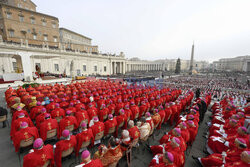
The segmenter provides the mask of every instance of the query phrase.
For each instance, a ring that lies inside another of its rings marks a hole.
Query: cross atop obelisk
[[[194,41],[192,47],[191,56],[190,65],[189,74],[192,75],[193,67],[194,51]]]

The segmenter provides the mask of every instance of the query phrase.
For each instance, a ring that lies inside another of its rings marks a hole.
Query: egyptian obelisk
[[[193,67],[194,51],[194,42],[192,46],[191,56],[190,65],[189,74],[192,75]]]

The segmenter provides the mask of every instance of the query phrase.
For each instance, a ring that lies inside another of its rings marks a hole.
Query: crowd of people
[[[167,81],[170,82],[178,84],[185,84],[190,87],[197,86],[195,85],[200,85],[200,87],[206,88],[210,88],[212,87],[217,90],[226,89],[230,89],[237,90],[235,89],[242,90],[249,90],[250,85],[248,83],[236,78],[237,77],[227,77],[215,75],[216,76],[207,76],[202,75],[198,76],[183,76],[168,78]]]
[[[40,85],[34,88],[31,86],[25,89],[21,87],[14,89],[10,87],[6,90],[5,95],[6,101],[12,116],[10,137],[17,152],[21,152],[26,146],[34,146],[23,159],[23,167],[54,166],[58,167],[62,166],[62,159],[73,154],[77,157],[81,156],[81,163],[79,166],[89,167],[108,166],[116,166],[121,158],[125,156],[129,166],[131,162],[132,148],[138,148],[141,144],[145,150],[147,147],[152,153],[154,157],[148,166],[163,167],[180,167],[184,166],[185,160],[185,152],[188,146],[192,146],[198,131],[199,125],[203,120],[206,111],[214,95],[208,91],[190,89],[186,87],[178,87],[152,86],[122,83],[111,81],[95,80],[91,81],[72,83],[68,85],[57,84],[53,85]],[[213,105],[214,119],[217,120],[218,116],[229,110],[231,112],[229,105],[234,103],[233,98],[229,99],[231,103],[226,103],[228,98],[221,96],[225,100]],[[159,141],[160,145],[151,146],[149,143],[149,138],[154,138],[154,134],[161,129],[164,124],[176,125],[173,129],[165,134]],[[218,134],[216,127],[212,126],[209,135],[212,139]],[[246,117],[247,113],[241,112],[241,121]],[[98,148],[95,153],[89,150],[94,147]],[[108,139],[108,145],[103,144],[104,139]],[[249,158],[249,152],[246,152],[244,157]],[[48,144],[53,141],[57,141],[54,145]],[[211,145],[214,146],[214,142],[207,142]],[[249,113],[249,107],[244,109]],[[246,131],[242,126],[240,131]],[[196,159],[202,163],[202,158]],[[249,134],[247,142],[249,143]]]
[[[249,93],[250,86],[248,82],[243,82],[236,78],[236,76],[232,77],[226,77],[218,75],[212,76],[207,76],[201,75],[199,76],[181,76],[170,78],[166,80],[168,87],[173,88],[179,88],[183,90],[193,90],[200,89],[201,93],[205,94],[209,92],[212,96],[213,99],[218,100],[222,99],[227,96],[229,96],[233,98],[234,104],[238,106],[242,106],[246,105],[248,99],[250,94]]]
[[[33,148],[23,159],[23,166],[52,166],[56,165],[58,167],[62,166],[61,159],[74,152],[77,157],[82,151],[82,166],[109,166],[116,165],[122,156],[127,155],[128,163],[132,160],[128,155],[132,147],[138,147],[139,142],[143,144],[147,143],[147,139],[153,134],[154,130],[160,129],[162,124],[170,122],[172,124],[177,121],[180,114],[190,105],[193,98],[193,92],[189,91],[183,92],[177,89],[162,88],[138,85],[130,86],[124,83],[118,83],[107,81],[96,80],[82,83],[72,83],[66,86],[58,84],[53,85],[41,85],[35,88],[31,87],[25,89],[21,87],[17,89],[10,88],[6,90],[5,95],[7,104],[12,113],[11,130],[10,137],[17,153],[22,148],[33,144]],[[99,146],[97,151],[91,160],[91,153],[86,149],[97,146]],[[43,144],[53,138],[59,141],[54,146]],[[103,145],[102,138],[110,138],[108,146]]]
[[[249,146],[250,142],[249,127],[250,107],[249,105],[238,107],[235,106],[233,102],[233,98],[229,97],[225,97],[219,102],[215,102],[212,107],[212,120],[208,124],[209,130],[204,136],[204,138],[207,138],[207,148],[203,151],[209,155],[206,157],[197,157],[193,156],[194,159],[205,167],[217,166],[230,167],[246,167],[250,166],[250,153]]]
[[[151,161],[149,166],[160,166],[165,167],[165,161],[172,162],[171,167],[183,167],[185,162],[185,152],[188,146],[191,146],[195,139],[198,131],[199,125],[203,120],[206,111],[211,101],[211,95],[208,94],[203,97],[198,96],[192,104],[188,111],[183,113],[176,118],[176,126],[170,131],[165,134],[159,141],[160,145],[150,146],[151,150],[154,156],[153,160]]]

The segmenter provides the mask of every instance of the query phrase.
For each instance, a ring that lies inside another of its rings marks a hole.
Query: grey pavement
[[[211,121],[210,120],[210,118],[209,118],[212,114],[209,108],[204,117],[204,119],[202,123],[199,127],[197,135],[195,139],[194,143],[193,143],[191,148],[189,148],[188,153],[187,157],[186,155],[185,167],[198,167],[202,165],[196,163],[196,162],[192,157],[192,156],[199,157],[203,157],[207,156],[204,152],[203,154],[203,149],[206,148],[206,144],[207,138],[206,140],[203,136],[208,130],[207,122]]]

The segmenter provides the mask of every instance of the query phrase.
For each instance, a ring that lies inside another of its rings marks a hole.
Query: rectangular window
[[[37,35],[35,34],[33,34],[33,39],[36,40],[37,39]]]
[[[56,28],[56,23],[52,23],[52,27],[55,28]]]
[[[83,71],[86,72],[86,65],[83,65]]]
[[[31,18],[31,24],[35,24],[35,19],[33,18]]]
[[[54,42],[57,42],[57,37],[54,37]]]
[[[46,21],[42,21],[42,25],[45,26],[47,25],[47,22]]]
[[[97,66],[94,66],[94,71],[97,72]]]
[[[46,35],[44,35],[44,41],[48,41],[48,36]]]
[[[58,64],[54,64],[55,70],[55,71],[59,71],[59,65]]]
[[[104,67],[104,72],[106,72],[107,71],[107,67],[105,65]]]
[[[11,13],[7,13],[7,18],[10,19],[12,18],[12,14]]]
[[[10,37],[14,37],[14,30],[9,30],[9,35]]]
[[[20,22],[24,22],[24,16],[19,16],[19,18]]]

